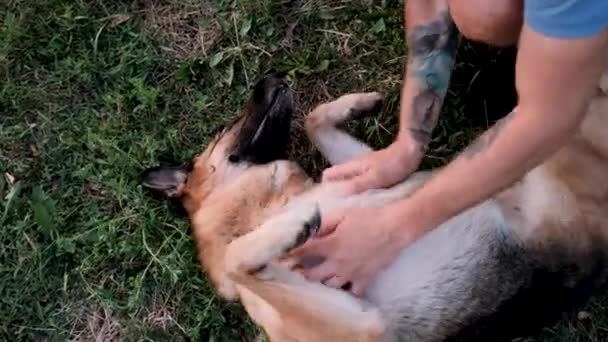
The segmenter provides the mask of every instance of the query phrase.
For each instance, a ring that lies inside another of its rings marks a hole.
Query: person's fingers
[[[315,237],[317,239],[322,238],[329,234],[334,232],[338,226],[343,220],[346,214],[342,211],[335,211],[324,215],[321,218],[321,224],[317,233]]]
[[[296,256],[292,256],[290,255],[282,258],[277,261],[279,265],[281,265],[286,268],[292,270],[300,263],[300,258]]]
[[[316,255],[321,257],[325,257],[328,250],[331,250],[328,245],[330,241],[328,241],[329,237],[316,237],[307,241],[301,246],[293,249],[287,253],[289,257],[295,257],[299,260],[306,255]]]
[[[358,194],[364,191],[374,188],[378,182],[378,177],[377,173],[370,170],[363,174],[348,181],[347,192],[349,195],[353,195]]]
[[[342,288],[346,283],[347,285],[348,281],[337,275],[335,275],[324,282],[324,285],[334,288]]]
[[[324,282],[336,275],[336,267],[331,262],[325,262],[315,267],[301,270],[304,277],[311,281],[315,281],[324,283]]]
[[[360,279],[356,281],[353,281],[351,286],[350,291],[352,294],[358,297],[362,297],[363,296],[368,285],[368,281]]]
[[[363,170],[363,166],[361,162],[357,160],[347,163],[343,164],[334,166],[327,169],[322,172],[321,182],[335,181],[348,179],[357,176],[361,174]]]
[[[360,174],[361,174],[360,165],[340,165],[325,170],[322,172],[321,179],[321,183],[333,182],[347,180]]]

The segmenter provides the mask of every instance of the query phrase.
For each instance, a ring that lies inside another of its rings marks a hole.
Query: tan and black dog
[[[389,189],[371,190],[355,196],[344,196],[340,183],[316,183],[294,162],[286,160],[286,148],[294,105],[292,92],[284,80],[270,75],[259,82],[242,117],[218,134],[193,161],[190,168],[151,168],[144,173],[144,185],[180,199],[188,214],[202,267],[223,298],[240,301],[256,323],[262,326],[272,341],[420,341],[471,340],[494,341],[524,333],[560,317],[562,312],[584,302],[605,283],[608,237],[608,86],[600,87],[576,136],[548,160],[528,173],[520,182],[498,195],[452,218],[407,248],[384,270],[378,274],[362,298],[355,297],[348,292],[308,281],[299,274],[276,262],[291,249],[302,244],[318,230],[323,213],[340,207],[379,206],[411,194],[435,171],[417,172],[402,183]],[[379,93],[353,93],[319,105],[308,115],[306,125],[308,136],[333,165],[371,151],[369,147],[337,127],[354,116],[372,111],[382,99]]]

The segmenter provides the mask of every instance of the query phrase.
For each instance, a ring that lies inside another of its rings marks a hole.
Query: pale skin
[[[562,146],[574,133],[582,119],[589,100],[594,94],[607,57],[608,37],[606,30],[590,37],[565,40],[543,36],[523,23],[520,30],[509,27],[504,30],[518,33],[518,52],[515,77],[519,101],[517,109],[483,134],[411,197],[386,207],[376,209],[358,208],[326,214],[322,220],[321,237],[312,240],[292,253],[295,257],[307,254],[325,257],[324,262],[312,268],[301,270],[306,277],[338,288],[350,283],[352,292],[358,296],[364,291],[374,275],[394,259],[401,250],[446,220],[508,187]],[[374,188],[388,187],[404,179],[417,168],[429,141],[446,93],[458,38],[446,1],[406,1],[405,16],[409,55],[401,98],[400,127],[397,138],[389,147],[324,171],[323,182],[340,181],[351,194]]]

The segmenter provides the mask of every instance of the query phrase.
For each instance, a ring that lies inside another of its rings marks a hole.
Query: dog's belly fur
[[[446,336],[452,336],[452,340],[496,341],[499,337],[507,340],[510,334],[516,335],[528,329],[527,323],[538,324],[551,313],[557,312],[555,305],[566,305],[571,304],[566,295],[576,295],[561,291],[564,280],[546,273],[542,266],[534,263],[527,255],[527,251],[514,237],[510,223],[505,218],[496,202],[488,201],[448,221],[403,251],[390,267],[379,274],[366,293],[366,299],[378,307],[387,325],[387,341],[444,341]],[[585,292],[583,288],[575,287],[574,292]]]
[[[441,340],[455,330],[461,328],[473,317],[481,317],[494,312],[501,301],[514,295],[531,275],[531,270],[522,260],[520,248],[510,236],[509,228],[495,202],[486,202],[445,223],[404,250],[391,265],[377,276],[366,293],[366,299],[378,307],[386,321],[389,341],[430,341]]]
[[[451,219],[403,251],[392,264],[375,278],[365,295],[366,299],[379,309],[387,327],[386,341],[446,341],[445,336],[451,336],[447,341],[507,341],[516,336],[532,332],[539,327],[558,319],[561,312],[585,302],[605,277],[605,252],[596,253],[593,266],[568,265],[565,258],[559,270],[541,263],[514,234],[517,227],[503,215],[502,209],[496,201],[489,200]]]

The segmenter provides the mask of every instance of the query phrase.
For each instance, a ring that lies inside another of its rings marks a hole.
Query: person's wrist
[[[419,162],[423,159],[424,155],[425,148],[420,142],[415,139],[413,139],[411,135],[400,132],[397,137],[391,145],[391,149],[392,147],[402,157],[409,160],[414,160]]]
[[[422,208],[418,208],[415,202],[409,199],[405,199],[391,204],[382,208],[379,214],[382,221],[381,226],[384,227],[386,236],[393,242],[397,248],[405,247],[429,230],[429,226],[432,218],[428,217]]]
[[[408,230],[408,223],[409,219],[406,214],[407,208],[401,205],[392,204],[382,208],[378,214],[380,221],[380,229],[382,229],[385,236],[388,241],[397,248],[400,248],[408,244],[410,233]]]

